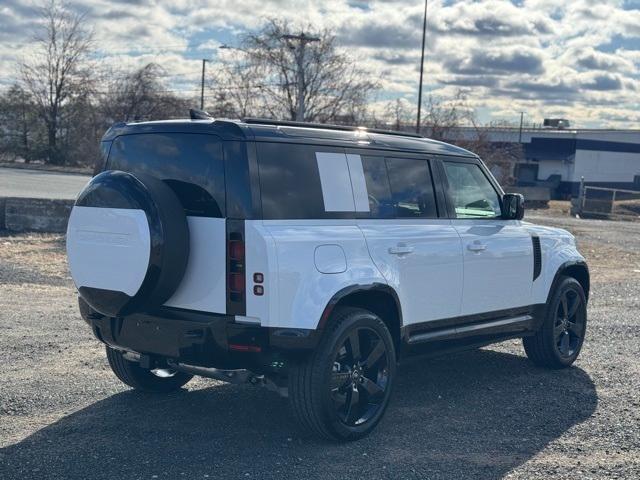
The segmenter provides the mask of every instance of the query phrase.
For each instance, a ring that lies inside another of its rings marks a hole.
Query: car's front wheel
[[[363,437],[373,430],[382,417],[389,402],[396,371],[396,357],[393,339],[385,323],[376,315],[366,310],[354,308],[341,308],[334,314],[319,348],[307,359],[292,366],[289,373],[289,395],[294,415],[303,428],[325,438],[339,440],[352,440]]]
[[[107,358],[111,369],[120,380],[127,385],[135,389],[151,393],[166,393],[174,391],[182,387],[194,377],[185,373],[168,370],[151,370],[140,367],[138,363],[126,359],[121,351],[116,350],[107,346],[106,348]]]
[[[568,367],[576,360],[582,347],[586,332],[587,320],[586,298],[582,286],[574,277],[562,277],[547,304],[546,315],[543,325],[536,334],[523,339],[523,344],[528,357],[538,366],[555,369]]]

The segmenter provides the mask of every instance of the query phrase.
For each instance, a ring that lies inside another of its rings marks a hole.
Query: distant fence
[[[573,200],[572,213],[587,217],[627,218],[628,219],[640,217],[640,191],[588,186],[581,185],[579,198]]]

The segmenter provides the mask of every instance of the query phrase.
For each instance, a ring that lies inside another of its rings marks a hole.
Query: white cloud
[[[488,113],[487,121],[526,110],[531,118],[558,111],[576,123],[627,126],[639,126],[640,58],[640,10],[625,10],[623,0],[527,0],[516,2],[505,0],[452,1],[430,0],[425,83],[428,93],[447,96],[463,88],[471,105]],[[285,18],[295,23],[336,30],[340,46],[373,75],[383,85],[378,99],[401,98],[412,102],[417,88],[423,7],[422,2],[411,0],[327,0],[320,2],[292,0],[74,0],[74,8],[85,9],[96,33],[98,50],[97,61],[103,66],[117,69],[155,61],[166,69],[175,88],[189,92],[197,87],[200,57],[207,54],[215,60],[220,43],[235,43],[243,32],[260,27],[268,17]],[[18,0],[3,0],[0,12],[0,86],[16,78],[16,62],[33,48],[29,41],[36,22],[33,6]]]

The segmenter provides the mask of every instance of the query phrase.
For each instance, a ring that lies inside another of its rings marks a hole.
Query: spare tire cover
[[[122,316],[137,311],[147,311],[166,302],[176,290],[185,272],[189,254],[189,233],[187,221],[182,205],[170,187],[160,180],[150,176],[117,171],[105,171],[92,179],[80,193],[70,215],[67,231],[67,253],[71,275],[80,295],[93,309],[106,316]]]

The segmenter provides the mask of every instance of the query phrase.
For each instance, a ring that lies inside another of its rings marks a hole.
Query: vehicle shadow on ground
[[[317,440],[308,434],[297,430],[289,415],[286,401],[263,389],[246,386],[218,386],[157,397],[127,391],[95,403],[44,428],[18,443],[0,450],[0,477],[4,479],[48,478],[352,478],[500,478],[529,459],[572,427],[591,416],[597,405],[596,389],[587,373],[576,367],[560,371],[547,371],[535,368],[524,357],[487,350],[480,350],[437,359],[415,361],[401,368],[393,400],[385,418],[372,435],[360,441],[344,444],[333,444]]]

